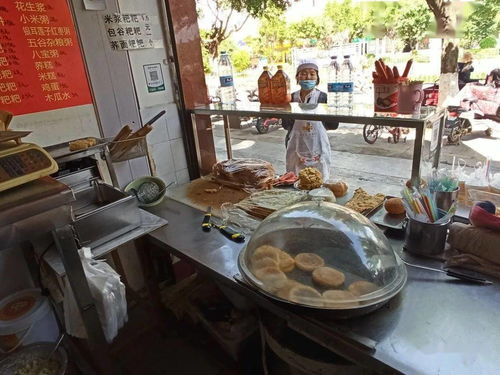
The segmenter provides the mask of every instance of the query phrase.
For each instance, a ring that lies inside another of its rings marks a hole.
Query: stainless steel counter
[[[201,230],[202,212],[173,200],[167,200],[148,211],[169,221],[169,225],[153,232],[147,237],[153,243],[178,256],[189,260],[218,280],[249,297],[261,306],[288,320],[290,326],[306,335],[313,340],[361,365],[371,368],[383,375],[394,374],[420,375],[424,374],[457,375],[493,375],[500,372],[500,324],[497,318],[500,307],[500,284],[485,286],[467,284],[437,273],[410,268],[407,285],[399,295],[379,310],[366,316],[348,320],[331,321],[323,316],[315,316],[292,310],[287,306],[271,300],[237,282],[234,277],[238,273],[237,257],[243,245],[229,241],[217,231],[206,233]],[[391,243],[402,254],[402,240],[390,237]]]

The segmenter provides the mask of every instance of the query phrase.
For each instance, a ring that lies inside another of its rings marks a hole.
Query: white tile
[[[174,163],[175,171],[176,171],[187,168],[187,162],[182,138],[181,138],[170,141]]]
[[[162,142],[164,143],[155,144],[151,145],[151,155],[153,159],[154,163],[156,167],[156,175],[160,176],[175,172],[174,162],[172,157],[171,146],[169,142]]]
[[[166,118],[168,135],[169,140],[173,140],[182,137],[181,127],[177,108],[175,104],[167,104],[167,114]]]
[[[177,177],[175,172],[173,172],[171,173],[164,174],[157,176],[159,177],[164,181],[166,185],[167,185],[173,182],[174,184],[170,186],[172,187],[177,184],[179,184],[177,180]]]
[[[190,180],[188,169],[187,168],[175,172],[176,174],[178,184],[181,184],[188,183]]]
[[[149,176],[151,173],[147,157],[139,157],[141,158],[136,158],[129,161],[132,173],[134,179],[145,176]]]

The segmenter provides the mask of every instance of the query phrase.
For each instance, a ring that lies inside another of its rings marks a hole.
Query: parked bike
[[[389,143],[398,143],[402,139],[405,144],[406,142],[406,136],[409,132],[409,128],[391,127],[379,125],[366,124],[363,128],[363,137],[365,141],[369,144],[374,144],[379,137],[383,132],[387,132],[391,135],[387,139]]]
[[[255,121],[255,127],[259,134],[264,134],[268,133],[271,129],[280,127],[283,120],[276,118],[256,118]],[[247,90],[247,97],[250,102],[259,102],[259,98],[257,93],[258,89],[254,89],[250,90]]]

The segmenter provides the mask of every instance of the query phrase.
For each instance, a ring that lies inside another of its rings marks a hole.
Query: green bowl
[[[151,207],[156,205],[160,203],[163,199],[165,195],[166,190],[166,186],[165,182],[161,179],[157,177],[151,176],[145,176],[136,179],[132,181],[124,188],[124,192],[130,195],[135,195],[130,191],[133,189],[137,190],[140,185],[146,182],[152,182],[157,184],[160,188],[160,192],[157,199],[150,203],[141,203],[138,199],[138,205],[141,207]]]

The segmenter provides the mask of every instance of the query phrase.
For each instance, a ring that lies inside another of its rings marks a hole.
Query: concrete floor
[[[364,141],[362,134],[363,125],[354,124],[341,124],[337,130],[328,132],[332,149],[332,156],[333,162],[331,174],[332,178],[341,178],[353,187],[363,187],[373,193],[380,192],[390,195],[398,195],[404,182],[410,177],[414,135],[413,129],[407,136],[407,141],[394,144],[387,141],[389,134],[385,133],[371,146]],[[493,172],[500,172],[500,124],[487,120],[481,120],[474,123],[472,133],[463,138],[462,144],[457,146],[445,145],[442,152],[441,159],[443,166],[450,166],[454,156],[464,159],[470,167],[478,161],[484,161],[487,156],[493,158],[492,167]],[[231,129],[231,138],[234,157],[251,157],[260,158],[272,162],[278,173],[283,173],[285,169],[285,149],[284,142],[286,131],[278,127],[265,134],[259,134],[249,121],[240,129]],[[222,121],[214,121],[214,137],[218,160],[226,160],[226,149]],[[426,130],[423,154],[424,159],[428,153],[430,142],[430,129]],[[422,167],[422,175],[426,175],[430,169],[430,164],[423,162]],[[484,130],[490,126],[493,130],[493,135],[489,137],[484,136]]]

